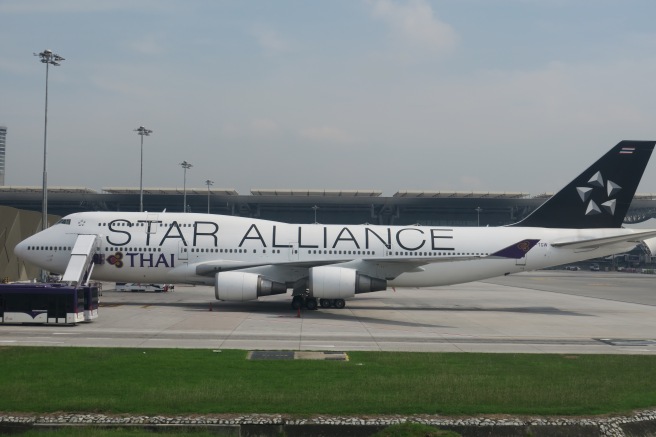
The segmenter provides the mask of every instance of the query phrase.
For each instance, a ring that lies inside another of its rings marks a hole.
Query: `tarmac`
[[[273,296],[250,302],[220,302],[215,300],[213,287],[176,285],[175,291],[163,293],[134,293],[113,291],[113,284],[105,284],[98,319],[74,326],[52,325],[0,325],[0,345],[159,348],[184,348],[316,351],[384,351],[593,354],[656,354],[656,275],[577,271],[540,271],[451,286],[419,289],[402,288],[360,295],[347,301],[346,309],[292,310],[290,294]]]

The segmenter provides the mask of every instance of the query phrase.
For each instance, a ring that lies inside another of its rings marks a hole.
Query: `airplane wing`
[[[552,242],[551,245],[558,248],[579,249],[596,249],[600,247],[609,246],[625,242],[638,244],[646,239],[656,237],[656,230],[648,230],[650,231],[635,232],[635,233],[609,237],[593,238],[572,240],[564,241]]]
[[[212,276],[217,273],[221,272],[251,269],[259,267],[278,266],[285,267],[308,268],[326,265],[338,264],[349,261],[347,260],[315,261],[300,262],[298,261],[289,261],[273,263],[269,262],[248,263],[231,260],[216,260],[214,261],[204,262],[196,265],[196,274],[203,276]]]
[[[498,251],[488,255],[452,256],[405,258],[358,259],[343,263],[338,264],[342,267],[352,268],[375,277],[384,277],[387,279],[392,279],[403,273],[419,272],[424,271],[423,266],[429,264],[472,260],[489,259],[521,259],[541,240],[533,239],[529,239],[520,241]],[[381,270],[384,271],[384,276],[380,274]]]
[[[309,261],[305,262],[289,261],[274,263],[240,263],[232,261],[217,260],[203,263],[196,266],[196,274],[200,276],[213,276],[220,272],[245,270],[251,272],[262,272],[266,269],[270,273],[272,269],[282,274],[290,269],[308,269],[315,267],[331,265],[354,269],[372,274],[372,270],[376,272],[384,271],[386,273],[377,275],[389,278],[398,276],[402,273],[417,272],[423,271],[422,265],[438,262],[448,262],[469,260],[485,258],[484,256],[461,256],[447,257],[443,256],[439,258],[398,258],[350,259],[323,261]]]
[[[267,262],[247,263],[231,260],[219,260],[202,263],[196,266],[196,274],[203,276],[212,276],[219,272],[243,270],[276,269],[308,269],[315,267],[330,265],[356,269],[376,277],[383,276],[390,279],[404,273],[419,272],[425,270],[421,267],[428,264],[483,259],[521,259],[540,241],[536,239],[526,239],[518,242],[491,254],[486,255],[424,257],[389,257],[369,259],[353,259],[313,261],[287,261],[273,264]]]

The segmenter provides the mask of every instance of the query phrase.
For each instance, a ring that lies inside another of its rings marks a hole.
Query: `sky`
[[[143,186],[183,188],[182,160],[194,165],[187,171],[187,187],[206,188],[205,181],[246,194],[252,189],[380,190],[387,196],[403,190],[524,192],[533,195],[559,190],[621,139],[656,140],[656,3],[651,0],[278,0],[274,1],[180,0],[0,0],[0,125],[7,126],[6,185],[42,185],[46,67],[33,54],[49,49],[65,58],[61,66],[49,68],[47,158],[49,186],[104,187],[140,187],[140,138],[133,130],[142,125],[154,132],[144,139]],[[656,193],[656,164],[651,162],[637,192]]]

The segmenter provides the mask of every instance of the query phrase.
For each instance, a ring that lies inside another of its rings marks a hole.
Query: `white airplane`
[[[622,141],[568,185],[519,223],[498,227],[406,226],[292,224],[241,217],[186,213],[86,212],[68,215],[51,227],[19,243],[15,249],[16,255],[50,272],[63,273],[63,280],[78,284],[92,279],[117,282],[214,284],[216,299],[226,301],[247,301],[292,290],[293,308],[345,307],[345,300],[358,294],[383,290],[389,287],[426,287],[460,283],[580,261],[630,250],[642,240],[656,237],[656,230],[620,228],[655,145],[656,141]]]

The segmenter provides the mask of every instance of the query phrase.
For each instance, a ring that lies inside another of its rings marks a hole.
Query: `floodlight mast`
[[[141,126],[134,130],[137,134],[141,136],[141,159],[140,182],[140,207],[139,212],[143,212],[143,136],[149,136],[153,131],[144,127],[145,126]]]
[[[192,164],[187,162],[188,161],[184,161],[180,164],[184,170],[183,185],[183,212],[187,213],[186,192],[186,174],[187,170],[194,166]]]
[[[48,89],[49,67],[50,65],[57,66],[61,66],[61,61],[66,60],[61,56],[54,53],[51,50],[47,49],[40,53],[33,53],[34,56],[40,57],[40,61],[46,65],[45,96],[45,107],[44,130],[43,164],[43,177],[42,194],[43,198],[42,203],[42,231],[48,228],[47,195],[47,132],[48,110]]]
[[[314,224],[318,224],[317,217],[317,210],[320,209],[317,205],[315,205],[311,208],[314,210]]]
[[[208,201],[207,209],[207,213],[210,214],[210,186],[214,184],[214,182],[208,179],[208,180],[205,181],[206,184],[208,189],[208,198],[207,203]]]

